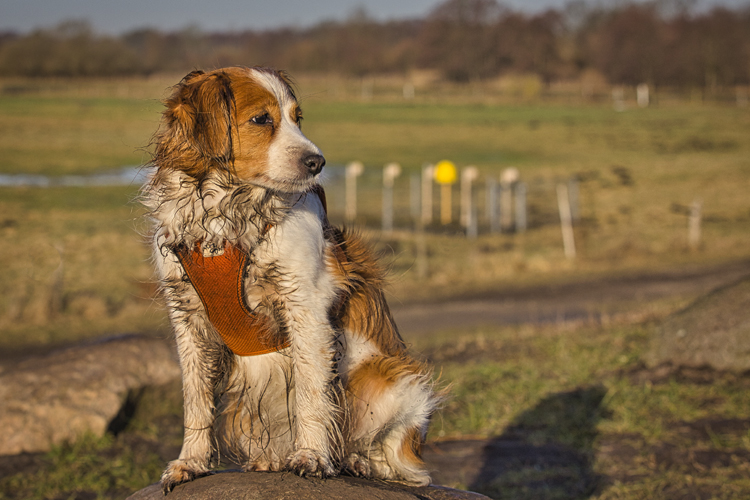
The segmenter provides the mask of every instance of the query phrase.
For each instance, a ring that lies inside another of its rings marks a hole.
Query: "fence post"
[[[415,228],[421,223],[421,180],[419,174],[412,174],[410,177],[410,216]]]
[[[526,194],[526,184],[522,182],[517,182],[515,186],[515,226],[516,232],[525,232],[527,228],[527,217]]]
[[[497,185],[497,180],[491,176],[486,179],[486,187],[487,191],[486,196],[487,205],[486,210],[489,223],[490,232],[494,234],[499,231],[498,216]]]
[[[477,238],[477,223],[474,208],[472,183],[478,178],[478,169],[473,166],[468,166],[461,170],[461,224],[466,230],[468,238]]]
[[[514,183],[518,181],[519,175],[519,171],[515,168],[511,167],[505,169],[501,174],[500,183],[501,187],[500,192],[500,207],[501,230],[504,232],[510,232],[513,228],[513,200],[512,187]]]
[[[648,107],[650,102],[649,90],[649,86],[645,83],[640,83],[636,88],[636,98],[638,106],[642,108]]]
[[[403,95],[404,99],[409,100],[411,100],[415,98],[415,87],[413,83],[411,82],[406,82],[403,86]]]
[[[699,248],[701,240],[702,201],[695,199],[690,206],[690,211],[688,221],[688,243],[691,250],[696,250]]]
[[[559,183],[557,186],[557,195],[564,249],[565,256],[570,259],[575,258],[576,254],[573,229],[567,185],[563,183]]]
[[[383,181],[382,204],[382,231],[385,233],[391,233],[393,230],[393,190],[395,178],[401,174],[401,166],[397,163],[389,163],[383,167]]]
[[[573,177],[568,181],[568,193],[571,216],[572,221],[575,223],[580,221],[579,184],[577,178]]]
[[[345,220],[350,223],[356,219],[357,207],[357,177],[361,175],[364,170],[364,165],[360,162],[356,161],[348,164],[345,169]]]
[[[422,189],[421,204],[422,208],[421,213],[421,221],[423,226],[431,225],[433,213],[433,190],[434,168],[433,164],[425,164],[422,168]]]
[[[456,181],[458,176],[456,167],[453,163],[447,160],[442,160],[435,167],[435,179],[441,186],[441,207],[440,211],[441,217],[441,224],[446,225],[452,223],[452,186]]]

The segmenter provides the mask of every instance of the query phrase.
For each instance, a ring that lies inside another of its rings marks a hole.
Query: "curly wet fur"
[[[155,137],[154,171],[143,192],[143,202],[150,210],[154,259],[173,327],[182,370],[185,407],[185,438],[179,458],[170,462],[161,479],[165,491],[207,473],[222,452],[248,470],[291,470],[301,475],[325,477],[346,470],[355,475],[423,484],[430,481],[418,454],[430,416],[441,400],[433,389],[429,370],[409,356],[390,313],[383,291],[385,272],[358,234],[329,225],[321,199],[313,191],[323,156],[299,131],[300,111],[287,77],[268,69],[230,68],[209,73],[193,72],[182,80],[166,103],[162,127]],[[247,255],[242,294],[247,307],[262,317],[271,334],[288,339],[291,346],[278,352],[245,358],[231,352],[213,327],[174,250],[199,244],[205,256],[220,252],[228,241]]]

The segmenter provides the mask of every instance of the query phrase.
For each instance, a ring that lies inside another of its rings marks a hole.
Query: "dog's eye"
[[[261,125],[269,125],[273,123],[273,120],[268,113],[264,113],[264,114],[259,115],[252,118],[251,121],[256,124]]]

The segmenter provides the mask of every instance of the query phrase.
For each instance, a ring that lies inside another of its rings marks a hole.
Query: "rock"
[[[181,373],[172,348],[164,340],[135,336],[122,336],[53,352],[47,355],[28,359],[6,367],[0,374],[0,429],[0,455],[49,451],[52,445],[73,440],[87,431],[103,435],[131,395],[146,386],[164,384],[180,378]]]
[[[165,498],[169,500],[261,500],[273,499],[304,500],[320,499],[331,500],[479,500],[489,498],[479,494],[439,486],[417,487],[404,486],[399,484],[344,476],[326,479],[302,478],[291,473],[271,473],[227,471],[200,478],[178,486]],[[154,484],[131,495],[127,500],[165,500],[160,484]]]
[[[701,298],[687,308],[667,318],[660,327],[645,358],[647,364],[651,367],[666,363],[676,366],[695,367],[708,366],[717,370],[727,370],[741,372],[750,370],[750,279],[745,279],[732,285],[720,288]]]

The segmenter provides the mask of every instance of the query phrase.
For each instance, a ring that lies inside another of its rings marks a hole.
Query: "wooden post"
[[[567,185],[563,183],[559,183],[557,186],[557,195],[564,249],[564,253],[567,258],[571,259],[576,257],[576,253],[574,237]]]
[[[421,180],[419,174],[412,174],[410,177],[410,216],[416,229],[421,223]]]
[[[411,82],[406,82],[403,86],[403,95],[404,99],[409,100],[411,100],[415,98],[415,87],[413,83]]]
[[[576,223],[580,221],[579,183],[576,177],[572,177],[568,182],[568,193],[571,216],[572,221]]]
[[[446,184],[441,184],[441,191],[440,220],[442,225],[449,225],[452,221],[452,184],[444,183]]]
[[[648,107],[650,102],[649,87],[647,83],[642,83],[637,86],[636,91],[636,98],[638,106],[642,108]]]
[[[527,217],[526,194],[526,184],[522,182],[517,182],[515,186],[515,228],[516,232],[525,232],[527,228]]]
[[[421,222],[424,227],[432,223],[433,211],[433,190],[434,168],[433,164],[425,164],[422,168],[422,189],[421,204],[422,208],[421,213]]]
[[[690,212],[688,220],[688,243],[691,250],[696,250],[699,248],[701,240],[701,230],[702,208],[702,201],[695,199],[690,207]]]
[[[468,238],[476,238],[477,234],[477,230],[476,215],[474,209],[472,184],[478,177],[478,169],[473,166],[467,166],[461,172],[461,224],[466,230]]]
[[[513,184],[517,182],[519,177],[519,171],[515,168],[511,167],[504,170],[501,175],[500,182],[501,186],[500,195],[500,216],[501,230],[504,232],[511,232],[513,229],[513,197],[512,188]]]
[[[393,190],[395,178],[401,173],[401,166],[397,163],[389,163],[383,167],[383,181],[382,204],[382,231],[385,233],[391,233],[393,230]]]
[[[345,211],[345,218],[347,222],[351,223],[355,221],[357,212],[357,177],[361,175],[364,170],[364,165],[360,162],[356,161],[348,164],[345,169],[345,198],[346,202]]]
[[[457,180],[457,170],[454,164],[447,160],[439,161],[435,168],[435,179],[441,186],[441,223],[446,226],[452,222],[452,186]]]
[[[488,177],[486,184],[487,193],[486,196],[487,205],[486,210],[489,223],[490,231],[492,234],[499,232],[498,215],[497,186],[497,182],[494,177]]]

